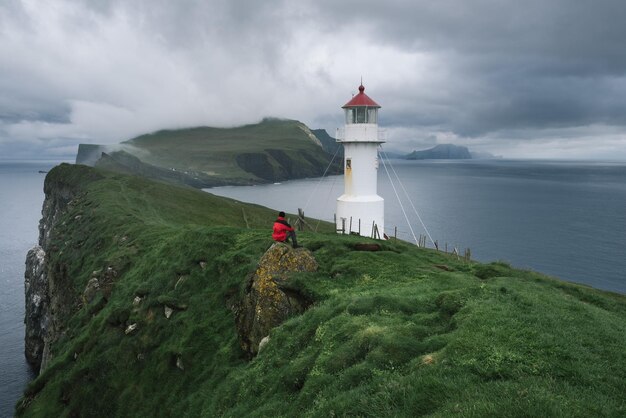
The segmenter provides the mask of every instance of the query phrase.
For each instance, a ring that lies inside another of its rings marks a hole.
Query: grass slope
[[[400,242],[384,242],[381,252],[355,252],[352,245],[365,239],[326,232],[301,234],[299,240],[313,252],[320,265],[319,272],[294,275],[292,285],[316,301],[309,310],[272,330],[270,343],[253,361],[246,361],[238,345],[230,303],[241,295],[243,283],[271,242],[269,233],[274,211],[138,178],[64,165],[48,173],[80,188],[83,194],[61,221],[53,238],[58,249],[52,260],[68,267],[75,293],[79,296],[93,272],[112,266],[120,273],[106,306],[97,301],[77,308],[68,323],[65,337],[53,347],[55,359],[46,371],[29,385],[18,409],[18,416],[413,416],[624,416],[626,388],[626,297],[555,280],[536,273],[512,269],[504,263],[465,263],[446,255]],[[164,316],[164,304],[179,307],[168,321]],[[126,336],[124,330],[130,322],[139,324],[136,332]],[[252,228],[242,227],[242,208]],[[132,303],[137,294],[144,298],[138,305]],[[181,360],[184,371],[175,365]]]

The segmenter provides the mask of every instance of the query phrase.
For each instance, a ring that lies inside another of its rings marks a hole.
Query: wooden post
[[[397,240],[397,226],[395,226],[394,229],[394,240],[398,241]]]
[[[375,222],[374,220],[372,223],[372,227],[371,238],[375,238],[374,234]]]
[[[342,222],[342,235],[346,234],[345,233],[345,223],[346,219],[345,218],[341,218]]]
[[[299,208],[298,209],[298,216],[297,227],[299,231],[302,231],[304,228],[304,213],[303,209]]]
[[[349,228],[349,234],[353,233],[352,232],[352,216],[350,217]]]
[[[361,220],[359,217],[358,224],[358,232],[360,236],[361,234]]]
[[[438,252],[439,250],[438,242],[437,240],[434,242],[435,248]]]

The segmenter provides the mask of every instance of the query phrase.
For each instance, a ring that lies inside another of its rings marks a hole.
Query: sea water
[[[0,161],[0,417],[13,417],[14,407],[28,381],[33,377],[24,355],[24,280],[25,260],[27,251],[38,243],[38,227],[44,195],[43,190],[44,174],[38,171],[46,171],[58,163],[47,161]]]
[[[474,259],[481,261],[506,261],[519,268],[530,269],[571,281],[626,294],[626,163],[549,161],[478,160],[416,161],[392,160],[385,165],[380,164],[378,178],[378,192],[385,200],[385,232],[392,237],[397,227],[398,238],[414,242],[413,233],[417,237],[430,235],[441,247],[458,248],[461,253],[468,247]],[[212,193],[295,213],[298,208],[304,208],[306,216],[333,221],[337,197],[343,192],[343,176],[332,176],[322,179],[308,179],[285,182],[281,184],[243,187],[225,187],[206,189]],[[427,242],[432,249],[432,243],[428,237]]]

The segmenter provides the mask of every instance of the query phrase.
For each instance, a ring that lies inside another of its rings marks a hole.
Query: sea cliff
[[[373,241],[359,237],[336,235],[333,226],[321,222],[319,231],[300,231],[299,238],[305,248],[295,250],[272,243],[269,233],[275,214],[272,210],[142,178],[64,163],[46,176],[39,246],[29,252],[26,276],[26,350],[30,362],[41,370],[17,405],[16,416],[417,416],[485,416],[621,416],[626,410],[622,394],[626,392],[626,297],[560,281],[533,272],[514,269],[502,262],[480,264],[399,241]]]
[[[28,252],[26,260],[25,283],[25,353],[27,361],[38,372],[45,369],[50,357],[50,345],[57,340],[64,327],[63,323],[71,312],[75,301],[67,281],[67,267],[51,255],[61,250],[53,244],[55,229],[68,207],[81,193],[82,189],[76,182],[76,177],[80,178],[81,185],[100,177],[97,173],[76,166],[71,176],[66,177],[59,169],[47,175],[44,187],[45,198],[42,209],[42,217],[39,224],[39,234],[38,245]]]

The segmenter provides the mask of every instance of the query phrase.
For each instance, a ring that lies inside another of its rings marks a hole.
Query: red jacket
[[[284,217],[278,217],[274,224],[272,238],[276,241],[284,242],[286,238],[288,231],[295,231],[286,221]]]

